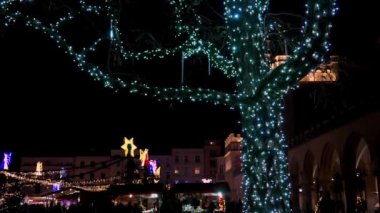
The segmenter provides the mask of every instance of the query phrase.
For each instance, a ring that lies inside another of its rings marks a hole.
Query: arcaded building
[[[328,191],[335,203],[337,212],[353,212],[358,211],[358,208],[365,208],[365,212],[375,212],[379,204],[379,195],[380,161],[379,157],[380,153],[379,149],[380,141],[380,111],[376,111],[367,113],[343,125],[312,138],[312,135],[324,128],[323,125],[318,125],[301,136],[292,140],[290,144],[289,155],[289,164],[292,186],[293,186],[292,197],[293,208],[295,212],[313,212],[317,207],[318,201],[324,191]]]

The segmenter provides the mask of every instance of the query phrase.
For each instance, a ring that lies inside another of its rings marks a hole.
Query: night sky
[[[0,31],[0,68],[1,72],[0,95],[1,104],[0,117],[0,150],[13,150],[16,155],[66,155],[96,153],[108,153],[109,148],[118,149],[123,141],[123,137],[134,137],[137,146],[149,148],[152,153],[168,153],[171,147],[196,147],[201,145],[204,140],[213,139],[224,140],[230,132],[239,131],[238,113],[223,107],[216,107],[204,104],[158,102],[152,99],[129,95],[121,91],[116,92],[112,90],[103,88],[102,83],[93,81],[86,73],[81,72],[71,63],[71,59],[40,33],[20,27]],[[379,14],[375,12],[374,0],[362,0],[360,6],[348,0],[339,2],[340,12],[334,23],[333,40],[333,54],[338,54],[361,63],[371,63],[379,54]],[[228,81],[220,80],[220,74],[213,72],[211,76],[207,76],[207,69],[203,67],[200,74],[187,73],[185,80],[202,79],[202,84],[210,83],[223,88]],[[150,66],[149,69],[154,69],[158,72],[170,69],[170,82],[177,87],[180,82],[180,60],[175,58],[171,60],[172,65]],[[271,8],[276,11],[292,11],[292,0],[288,5],[280,1]],[[188,71],[193,63],[186,62]]]

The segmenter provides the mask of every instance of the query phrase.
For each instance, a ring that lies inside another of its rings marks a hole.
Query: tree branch
[[[165,88],[152,86],[136,81],[125,81],[119,78],[114,79],[108,74],[102,71],[101,68],[85,60],[87,52],[91,50],[94,45],[97,45],[98,42],[94,42],[92,46],[84,49],[81,53],[76,52],[73,47],[67,44],[64,38],[60,36],[55,27],[48,27],[42,24],[38,19],[32,18],[28,18],[25,22],[26,26],[41,30],[55,40],[58,46],[64,49],[66,53],[72,57],[74,62],[82,71],[86,71],[96,80],[104,82],[104,86],[112,88],[119,86],[126,89],[130,94],[137,93],[157,98],[159,100],[173,100],[180,101],[203,102],[213,103],[217,105],[224,105],[233,106],[234,95],[218,91],[207,89],[183,87],[179,88]]]
[[[170,101],[176,101],[183,102],[181,101],[199,102],[212,103],[216,105],[224,105],[228,106],[235,107],[235,102],[236,98],[234,94],[231,94],[214,90],[209,89],[195,88],[186,87],[174,88],[166,88],[153,86],[151,87],[138,81],[129,82],[122,81],[119,79],[122,86],[128,90],[130,94],[138,93],[147,96],[153,97],[159,100]]]
[[[304,29],[305,39],[298,46],[295,50],[293,56],[284,63],[267,74],[261,81],[260,91],[261,95],[267,96],[270,93],[278,93],[278,95],[282,94],[292,87],[292,85],[296,85],[298,81],[320,63],[323,57],[323,54],[327,52],[329,44],[327,40],[331,26],[331,19],[335,14],[336,10],[335,0],[325,0],[321,1],[315,0],[309,0],[307,7],[307,16],[306,20],[311,24],[307,25],[305,20]]]

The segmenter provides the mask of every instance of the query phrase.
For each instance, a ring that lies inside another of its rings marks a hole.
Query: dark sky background
[[[143,98],[103,88],[102,83],[93,81],[86,73],[81,72],[71,63],[71,59],[60,50],[48,39],[36,32],[19,28],[13,28],[0,32],[0,104],[0,150],[12,150],[17,155],[61,155],[88,154],[91,149],[95,153],[108,153],[109,148],[118,149],[123,142],[123,137],[134,137],[137,146],[150,148],[152,153],[168,153],[171,147],[196,147],[201,145],[204,140],[213,139],[224,140],[230,132],[239,131],[238,113],[223,107],[218,107],[202,104],[159,102],[149,98]],[[367,0],[359,1],[361,3],[339,0],[340,11],[334,22],[333,41],[333,53],[345,56],[349,59],[364,63],[373,63],[377,53],[372,51],[378,50],[379,40],[379,15],[375,9],[375,1]],[[278,1],[272,8],[276,11],[285,11],[294,10],[294,5],[303,5],[298,2],[290,1]],[[176,76],[171,78],[178,86],[180,82],[180,63],[179,58],[171,68]],[[208,81],[213,83],[219,76],[213,72],[212,76],[203,79],[204,83]]]

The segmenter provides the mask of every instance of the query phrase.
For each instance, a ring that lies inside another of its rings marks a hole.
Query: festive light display
[[[9,165],[11,161],[11,159],[12,153],[3,153],[3,160],[1,166],[2,169],[5,170],[9,170]]]
[[[5,171],[0,171],[0,174],[6,175],[5,176],[13,179],[18,180],[21,182],[30,183],[40,184],[46,186],[52,186],[53,190],[67,188],[73,188],[80,189],[86,191],[104,191],[108,189],[110,185],[110,183],[114,181],[115,179],[119,179],[119,177],[113,177],[102,179],[82,181],[74,181],[70,182],[66,181],[56,181],[49,179],[38,179],[18,174]]]
[[[148,151],[150,150],[146,149],[143,149],[145,150],[140,149],[140,158],[141,166],[142,168],[145,164],[146,160],[150,161],[149,160]]]
[[[159,179],[160,177],[160,172],[161,168],[159,167],[157,167],[154,171],[153,169],[154,173],[153,173],[156,178]]]
[[[36,168],[35,175],[37,176],[41,176],[43,171],[43,163],[40,161],[39,160],[36,164]]]
[[[137,145],[136,147],[133,141],[134,140],[133,137],[130,139],[126,139],[128,138],[124,137],[124,143],[121,147],[125,152],[125,156],[131,155],[129,156],[134,157],[134,153],[137,148]]]
[[[59,172],[59,178],[62,179],[67,177],[67,173],[64,167],[63,166]]]
[[[65,15],[55,21],[41,20],[26,8],[34,2],[10,0],[2,0],[0,4],[0,19],[6,27],[18,21],[29,27],[44,33],[69,55],[80,70],[88,72],[93,79],[103,82],[105,87],[114,88],[122,88],[126,91],[156,98],[159,100],[198,101],[229,106],[240,110],[243,137],[242,152],[243,187],[244,191],[243,212],[290,212],[290,185],[288,179],[288,173],[286,151],[287,146],[281,128],[282,119],[281,115],[283,98],[288,91],[296,86],[298,81],[320,62],[329,47],[328,37],[331,26],[330,19],[336,12],[335,0],[307,0],[305,21],[302,29],[303,39],[294,49],[287,60],[280,65],[272,69],[266,54],[268,49],[265,44],[268,38],[268,34],[266,26],[266,15],[270,0],[223,0],[225,12],[225,22],[229,39],[228,43],[229,53],[220,50],[216,44],[201,38],[199,27],[202,23],[202,17],[196,14],[191,1],[177,0],[168,0],[173,9],[175,16],[175,27],[177,34],[177,38],[183,38],[182,42],[176,47],[164,48],[134,52],[122,40],[123,36],[119,26],[118,17],[113,1],[105,0],[103,4],[93,5],[83,0],[79,0],[81,7],[68,10]],[[185,59],[195,54],[203,54],[208,56],[208,66],[222,71],[225,76],[236,81],[236,90],[233,94],[209,89],[191,88],[183,85],[179,88],[163,88],[155,86],[151,86],[137,80],[128,80],[91,62],[89,55],[99,49],[98,44],[108,42],[115,52],[123,58],[126,62],[132,59],[145,60],[156,58],[162,58],[179,54]],[[90,13],[95,16],[106,17],[110,27],[106,35],[93,40],[91,45],[84,47],[77,47],[70,43],[61,32],[63,24],[74,20],[82,13]],[[130,154],[133,158],[136,147],[133,143],[133,138],[129,140],[125,138],[125,143],[122,147],[125,151],[125,155]],[[190,12],[194,12],[193,21],[185,23],[189,18],[185,15]]]
[[[52,188],[53,192],[60,191],[61,189],[61,182],[55,182],[57,183],[53,183]]]
[[[150,174],[152,174],[156,177],[154,178],[158,178],[159,180],[160,176],[160,167],[157,167],[157,161],[155,160],[150,160],[149,163],[149,170]]]

